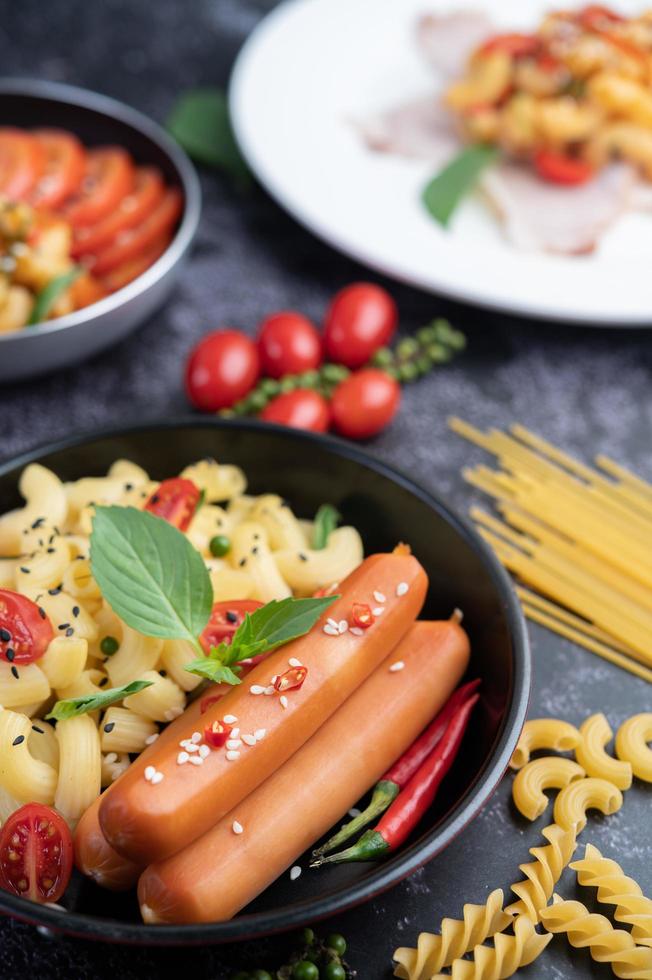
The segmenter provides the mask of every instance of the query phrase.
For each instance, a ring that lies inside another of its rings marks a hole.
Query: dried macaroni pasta
[[[631,927],[633,937],[639,945],[652,946],[652,900],[643,895],[641,888],[635,880],[625,875],[620,865],[611,859],[604,858],[599,850],[591,844],[587,843],[584,858],[571,864],[571,868],[576,871],[579,884],[588,887],[597,888],[597,897],[599,902],[615,906],[614,916],[617,921]]]
[[[623,795],[618,788],[605,780],[593,777],[573,781],[564,789],[560,791],[556,799],[554,809],[554,818],[556,823],[567,829],[577,826],[577,831],[581,832],[586,825],[587,820],[586,811],[594,808],[599,810],[606,815],[610,815],[616,812],[623,806]]]
[[[520,769],[529,762],[532,752],[544,749],[556,752],[572,751],[581,741],[581,736],[577,728],[565,721],[551,718],[527,720],[524,726],[516,748],[511,758],[510,765],[513,769]]]
[[[616,752],[619,758],[630,763],[634,773],[638,778],[647,782],[652,782],[652,749],[648,743],[652,743],[652,713],[641,713],[626,720],[620,727],[616,736]]]
[[[612,758],[606,751],[605,747],[612,739],[613,733],[605,716],[601,712],[591,716],[581,725],[580,730],[582,740],[575,750],[577,760],[589,776],[599,777],[609,781],[622,790],[630,788],[632,781],[632,768],[631,763]]]
[[[513,799],[518,811],[531,820],[535,820],[544,813],[548,806],[549,801],[544,792],[545,789],[562,789],[574,781],[585,777],[585,771],[579,764],[569,759],[556,756],[546,756],[530,762],[519,771],[513,783],[512,792]]]

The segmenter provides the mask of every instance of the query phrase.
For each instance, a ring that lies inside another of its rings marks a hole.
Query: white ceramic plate
[[[480,200],[469,200],[461,208],[450,231],[444,231],[431,220],[420,203],[420,192],[433,171],[431,165],[367,151],[350,121],[435,90],[432,73],[420,59],[413,40],[414,23],[420,13],[461,8],[463,0],[297,0],[290,0],[274,10],[250,36],[236,63],[230,87],[230,105],[237,138],[253,170],[269,191],[294,217],[333,246],[377,270],[430,291],[506,312],[597,325],[652,326],[652,279],[649,252],[652,241],[652,214],[627,214],[604,236],[596,253],[589,256],[567,257],[519,252],[503,238],[501,228]],[[487,8],[496,24],[513,29],[533,29],[552,0],[467,0],[470,8]],[[617,8],[632,15],[643,8],[642,0],[619,0]]]

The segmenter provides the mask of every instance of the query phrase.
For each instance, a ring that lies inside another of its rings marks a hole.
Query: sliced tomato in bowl
[[[130,283],[152,266],[168,248],[172,240],[171,234],[164,234],[154,244],[135,257],[124,262],[103,276],[100,281],[108,292],[114,292]]]
[[[93,148],[87,154],[85,174],[78,192],[61,208],[61,214],[74,228],[96,224],[117,208],[124,197],[131,193],[134,185],[135,168],[130,154],[119,146]]]
[[[168,188],[159,202],[142,222],[137,226],[123,231],[110,243],[104,248],[99,250],[88,263],[94,275],[101,277],[128,261],[135,258],[149,248],[164,235],[169,233],[181,216],[183,205],[183,197],[179,188]]]
[[[70,879],[73,861],[73,843],[70,831],[63,817],[51,807],[38,803],[28,803],[12,813],[3,826],[0,836],[0,888],[37,903],[56,902],[62,896]]]
[[[14,127],[0,127],[0,193],[14,200],[26,200],[42,174],[45,166],[45,154],[42,146],[34,136]]]
[[[33,136],[42,148],[44,161],[43,171],[29,195],[29,201],[35,208],[52,209],[59,207],[71,196],[78,191],[86,171],[86,151],[83,145],[72,133],[57,129],[42,129],[34,131]]]
[[[72,256],[76,258],[88,254],[94,254],[111,244],[121,233],[142,223],[162,199],[165,189],[163,178],[159,170],[153,167],[138,167],[135,172],[134,184],[131,192],[124,197],[115,209],[103,219],[95,224],[82,226],[76,229],[71,251]]]
[[[197,486],[190,480],[182,478],[171,478],[163,481],[151,495],[144,506],[145,510],[165,520],[183,532],[187,529],[200,501],[200,492]]]
[[[54,636],[54,630],[43,609],[26,596],[7,589],[0,589],[0,660],[17,665],[24,665],[34,662],[42,657]]]

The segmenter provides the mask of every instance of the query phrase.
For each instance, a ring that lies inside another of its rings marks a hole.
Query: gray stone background
[[[477,424],[505,426],[515,419],[584,459],[603,451],[652,480],[649,333],[643,331],[578,329],[513,320],[455,306],[407,288],[391,285],[400,307],[403,330],[412,330],[443,311],[468,333],[469,348],[464,357],[406,391],[402,412],[392,428],[369,446],[369,451],[400,467],[465,511],[473,499],[460,474],[461,467],[482,456],[447,431],[446,416],[455,413]],[[260,189],[240,197],[219,176],[203,172],[204,210],[197,243],[183,279],[169,304],[129,340],[76,370],[0,390],[0,456],[3,460],[49,440],[111,424],[159,418],[187,410],[180,378],[186,353],[205,331],[227,323],[252,332],[265,313],[294,306],[318,321],[333,290],[370,273],[326,247],[288,218]],[[5,75],[41,77],[78,84],[119,97],[162,121],[180,90],[199,84],[225,84],[236,50],[273,0],[103,0],[102,4],[68,0],[4,2],[0,6],[0,64]],[[396,945],[413,943],[420,929],[435,927],[443,915],[458,916],[465,901],[482,902],[493,887],[508,888],[544,822],[527,826],[511,809],[507,779],[486,809],[439,859],[391,892],[333,922],[350,940],[350,959],[364,980],[390,977],[391,952]],[[289,942],[283,938],[258,946],[155,952],[41,937],[30,927],[7,920],[0,924],[0,979],[31,971],[44,978],[147,978],[190,969],[195,977],[222,980],[233,967],[279,962]],[[531,627],[535,674],[532,715],[556,714],[576,723],[595,710],[604,710],[614,727],[630,713],[652,708],[647,685],[538,628]],[[638,786],[629,793],[620,815],[591,822],[591,840],[622,862],[652,895],[651,793]],[[610,969],[593,964],[586,953],[570,951],[563,939],[555,938],[546,956],[522,975],[542,980],[612,976]],[[565,876],[559,890],[572,895],[572,875]]]

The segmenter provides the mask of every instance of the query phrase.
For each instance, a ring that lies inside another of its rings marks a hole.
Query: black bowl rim
[[[433,830],[347,890],[300,902],[278,910],[245,914],[226,922],[191,925],[159,925],[127,924],[37,905],[0,890],[0,910],[39,926],[91,939],[147,946],[197,945],[244,940],[289,930],[342,912],[371,899],[404,879],[441,852],[479,812],[494,792],[506,770],[526,717],[531,685],[531,656],[525,619],[509,577],[489,547],[470,522],[460,516],[441,498],[422,487],[409,476],[344,440],[249,419],[221,420],[186,416],[83,433],[38,447],[0,465],[0,478],[47,455],[103,440],[151,431],[172,430],[186,427],[240,430],[244,433],[271,431],[296,441],[318,443],[327,452],[348,459],[401,486],[443,517],[476,552],[485,566],[501,600],[513,646],[513,679],[511,697],[493,755],[449,815]]]
[[[110,96],[80,87],[42,79],[0,78],[0,97],[14,95],[61,102],[95,111],[112,120],[117,120],[146,136],[165,154],[177,173],[184,193],[184,208],[182,218],[174,237],[165,252],[143,273],[130,283],[110,295],[83,309],[29,328],[0,335],[0,342],[15,343],[17,339],[29,343],[36,343],[38,338],[76,326],[90,324],[97,319],[116,310],[142,294],[165,277],[180,260],[188,249],[196,233],[201,212],[201,189],[195,168],[184,150],[160,125],[140,111]]]

